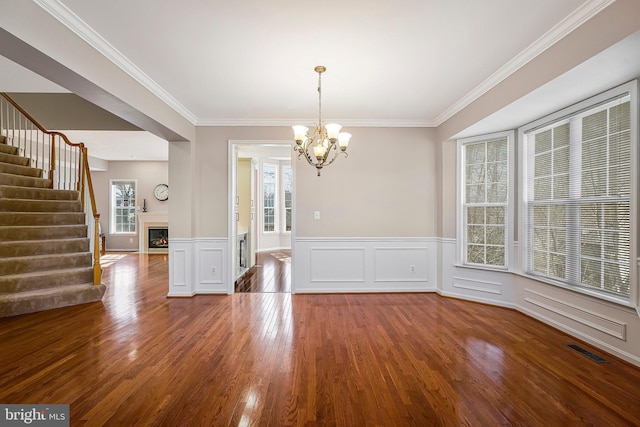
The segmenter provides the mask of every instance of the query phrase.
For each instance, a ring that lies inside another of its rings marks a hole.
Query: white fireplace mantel
[[[157,226],[168,226],[168,212],[141,212],[137,213],[139,242],[138,248],[139,252],[145,253],[149,252],[148,243],[148,229],[150,225],[152,227]]]

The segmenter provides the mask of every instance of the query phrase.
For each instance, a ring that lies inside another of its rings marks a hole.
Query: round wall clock
[[[166,201],[168,198],[169,191],[168,186],[167,184],[158,184],[154,189],[154,195],[157,200],[162,201]]]

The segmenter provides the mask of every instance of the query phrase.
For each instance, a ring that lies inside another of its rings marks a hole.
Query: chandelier
[[[292,126],[294,133],[294,139],[296,143],[294,149],[298,154],[299,159],[303,154],[308,163],[316,168],[319,176],[322,168],[329,165],[334,162],[338,155],[342,153],[348,158],[347,148],[352,134],[345,132],[340,132],[342,126],[335,123],[331,123],[324,125],[322,121],[321,100],[321,74],[326,71],[326,67],[322,66],[316,66],[314,70],[318,73],[318,83],[319,117],[318,122],[310,137],[308,127],[300,125]]]

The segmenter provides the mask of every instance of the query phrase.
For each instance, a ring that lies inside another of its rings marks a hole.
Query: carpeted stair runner
[[[93,285],[92,255],[89,249],[90,241],[87,237],[87,228],[78,191],[51,189],[51,181],[42,177],[42,170],[30,166],[30,160],[19,155],[18,149],[7,144],[4,136],[0,136],[0,317],[22,314],[101,300],[105,290],[105,285]]]

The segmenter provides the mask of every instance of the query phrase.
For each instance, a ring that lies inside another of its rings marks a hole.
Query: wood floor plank
[[[164,255],[106,254],[114,258],[103,274],[108,287],[104,302],[0,319],[0,403],[69,403],[71,410],[71,425],[218,426],[228,425],[285,426],[335,425],[340,426],[481,426],[498,425],[531,426],[580,425],[615,426],[640,425],[640,369],[578,342],[583,347],[609,360],[599,365],[565,346],[577,340],[516,311],[441,297],[436,294],[399,294],[293,295],[282,292],[167,298],[168,260]]]

